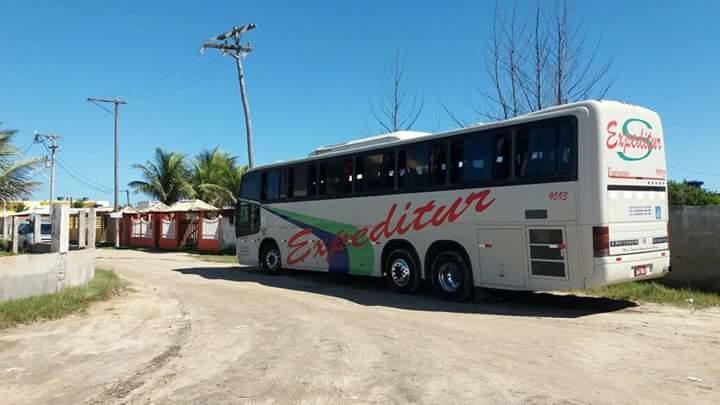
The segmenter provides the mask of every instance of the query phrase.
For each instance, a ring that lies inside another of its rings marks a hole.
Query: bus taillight
[[[609,255],[609,227],[605,226],[597,226],[593,228],[593,237],[594,257],[603,257]]]

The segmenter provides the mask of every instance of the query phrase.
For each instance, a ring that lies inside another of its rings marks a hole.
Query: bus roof
[[[599,108],[603,105],[612,104],[620,104],[635,107],[639,106],[619,101],[607,100],[586,100],[578,102],[553,106],[508,119],[486,123],[480,123],[472,124],[466,127],[434,133],[415,131],[401,131],[353,140],[333,145],[325,146],[312,150],[307,157],[284,161],[280,161],[258,166],[247,172],[289,165],[305,163],[343,155],[350,153],[355,153],[396,146],[434,138],[440,138],[469,132],[519,124],[536,120],[551,116],[556,116],[566,111],[582,107]]]

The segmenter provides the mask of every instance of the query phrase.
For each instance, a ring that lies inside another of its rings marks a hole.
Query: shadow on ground
[[[207,279],[219,279],[243,283],[257,283],[266,286],[325,295],[349,300],[355,303],[368,306],[382,306],[410,310],[536,317],[575,318],[594,314],[612,312],[636,306],[634,302],[604,298],[525,292],[495,292],[472,303],[454,303],[443,301],[433,296],[427,287],[418,295],[399,295],[390,291],[383,280],[378,278],[351,276],[344,274],[322,273],[306,271],[287,271],[282,275],[270,275],[257,268],[237,267],[190,267],[173,269],[185,275],[197,275]]]

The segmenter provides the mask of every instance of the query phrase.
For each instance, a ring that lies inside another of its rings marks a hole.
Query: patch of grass
[[[704,291],[686,287],[682,287],[656,281],[642,281],[640,282],[632,282],[606,286],[585,291],[590,294],[615,299],[675,305],[675,306],[701,308],[720,306],[720,292]]]
[[[13,254],[14,253],[3,251],[0,250],[0,257],[7,256],[12,256]]]
[[[0,303],[0,330],[21,324],[34,322],[42,320],[54,320],[75,313],[86,311],[90,304],[96,301],[105,300],[119,293],[123,286],[122,282],[112,270],[96,269],[95,276],[87,285],[67,288],[57,293],[7,301]]]

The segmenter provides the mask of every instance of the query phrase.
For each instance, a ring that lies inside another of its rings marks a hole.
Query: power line
[[[61,158],[57,157],[57,163],[60,168],[68,175],[79,183],[89,187],[94,190],[105,194],[112,193],[112,189],[106,186],[101,183],[90,178],[84,175],[78,170],[74,168],[69,164]],[[129,190],[118,190],[123,192],[127,192]],[[44,172],[43,173],[47,178],[48,176]]]
[[[104,189],[103,193],[111,193],[112,189],[106,186],[102,183],[94,180],[83,174],[79,170],[75,169],[69,164],[61,158],[58,158],[58,164],[63,165],[64,170],[73,172],[73,174],[82,179],[86,182],[92,184],[98,188]]]
[[[102,183],[94,180],[83,174],[78,170],[74,168],[65,161],[59,158],[58,157],[58,162],[62,164],[66,170],[71,170],[74,174],[88,182],[93,184],[100,188],[110,190],[106,192],[112,192],[111,188],[106,186]]]
[[[173,87],[172,85],[177,83],[169,82],[162,86],[157,87],[154,91],[147,91],[138,95],[134,96],[134,99],[142,100],[176,93],[191,87],[213,76],[203,72],[202,74],[189,81],[186,81],[178,86]],[[209,63],[205,66],[210,66],[220,59],[220,54],[215,58],[211,59]],[[222,65],[217,65],[217,67],[211,71],[213,73],[219,71],[222,67]]]
[[[58,160],[58,165],[65,173],[78,182],[96,191],[103,193],[110,193],[113,191],[108,189],[99,187],[87,181],[81,177],[76,175],[63,164]]]
[[[687,169],[668,164],[668,167],[678,170],[694,174],[703,175],[707,176],[720,177],[720,174],[716,173],[712,173],[701,171],[689,169]]]
[[[102,109],[112,115],[114,114],[113,111],[112,111],[98,103],[96,100],[92,99],[88,99],[88,101]]]
[[[160,79],[149,85],[142,86],[143,89],[136,91],[132,91],[126,95],[133,98],[134,98],[150,92],[154,92],[173,83],[175,76],[200,58],[202,56],[196,53],[193,57],[180,64],[175,68],[165,72]]]
[[[47,170],[41,170],[37,172],[41,174],[49,181],[51,180],[51,178],[46,171]],[[65,195],[67,194],[61,191],[65,191],[65,189],[64,188],[59,191],[57,191],[61,194]],[[46,167],[45,169],[47,169]],[[51,202],[52,204],[52,201]]]
[[[33,140],[25,147],[19,152],[20,154],[20,156],[25,156],[36,142]]]

